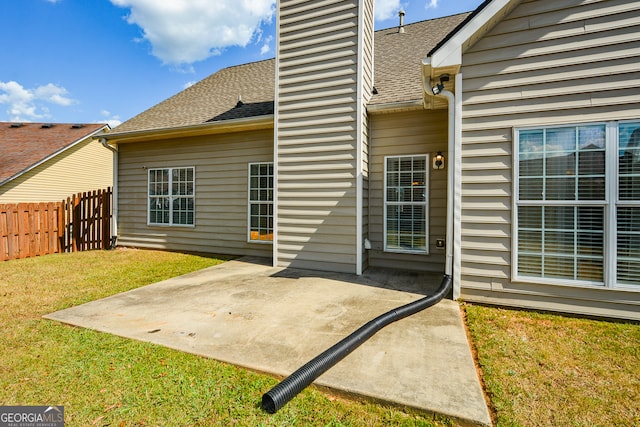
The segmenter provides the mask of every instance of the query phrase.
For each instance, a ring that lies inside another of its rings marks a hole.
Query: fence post
[[[109,186],[101,195],[101,243],[102,249],[109,249],[110,243],[110,200],[111,190]]]
[[[76,252],[80,250],[81,244],[80,238],[81,234],[81,204],[82,193],[78,193],[72,197],[73,203],[71,209],[72,249],[73,252]]]

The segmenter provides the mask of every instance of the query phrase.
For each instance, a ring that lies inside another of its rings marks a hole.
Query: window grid
[[[555,283],[589,284],[610,287],[630,287],[637,290],[640,283],[640,122],[610,122],[606,124],[570,126],[516,130],[516,192],[514,216],[515,225],[514,248],[514,275],[519,279],[548,279]]]
[[[167,168],[149,169],[148,177],[149,181],[148,188],[149,203],[148,208],[148,225],[165,225],[190,226],[194,225],[195,213],[194,196],[195,185],[194,170],[193,166],[184,168]]]
[[[385,200],[384,221],[385,251],[392,252],[403,252],[428,254],[428,244],[427,219],[428,203],[427,199],[428,183],[427,155],[412,155],[408,156],[391,156],[385,158]]]
[[[273,239],[273,162],[264,162],[262,163],[250,163],[249,166],[249,233],[248,240],[252,242],[271,243]]]
[[[640,122],[620,123],[618,135],[618,169],[619,173],[617,185],[618,191],[618,198],[616,208],[617,231],[616,242],[616,274],[618,283],[625,285],[640,286]]]

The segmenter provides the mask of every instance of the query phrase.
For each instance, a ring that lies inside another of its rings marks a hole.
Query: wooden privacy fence
[[[80,193],[60,202],[0,204],[0,261],[39,256],[53,253],[70,252],[110,248],[111,244],[112,188],[90,192]]]
[[[6,260],[30,257],[59,252],[59,241],[60,230],[64,230],[64,224],[60,225],[61,202],[52,202],[48,203],[32,203],[6,204],[0,205],[0,260]]]

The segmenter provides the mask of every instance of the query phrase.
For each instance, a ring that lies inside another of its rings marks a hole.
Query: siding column
[[[277,240],[274,256],[276,265],[341,272],[360,273],[362,269],[363,191],[363,173],[366,169],[366,119],[364,106],[371,94],[372,76],[373,2],[369,0],[317,1],[283,0],[278,3],[278,30],[276,124],[276,218]]]

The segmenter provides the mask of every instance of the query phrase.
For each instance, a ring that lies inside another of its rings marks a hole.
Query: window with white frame
[[[184,167],[180,168],[154,168],[148,170],[148,224],[153,225],[167,225],[190,226],[194,225],[195,209],[194,204],[195,176],[194,167]]]
[[[617,222],[616,256],[617,260],[616,266],[617,282],[623,284],[640,285],[640,122],[633,123],[623,123],[619,125],[618,165],[618,197],[615,215]]]
[[[273,239],[273,181],[274,175],[272,162],[265,162],[261,163],[249,163],[249,216],[248,220],[249,224],[249,235],[248,240],[252,242],[271,242]]]
[[[428,253],[428,240],[427,225],[428,199],[427,195],[428,187],[428,160],[427,155],[410,155],[385,157],[385,192],[384,227],[385,251],[394,252],[403,252],[424,254]]]
[[[617,285],[640,285],[640,190],[633,189],[640,184],[640,168],[637,161],[640,142],[640,123],[624,123],[613,122],[585,125],[516,129],[516,188],[515,225],[516,237],[514,258],[516,276],[520,279],[533,278],[554,283],[579,283],[613,287]]]

